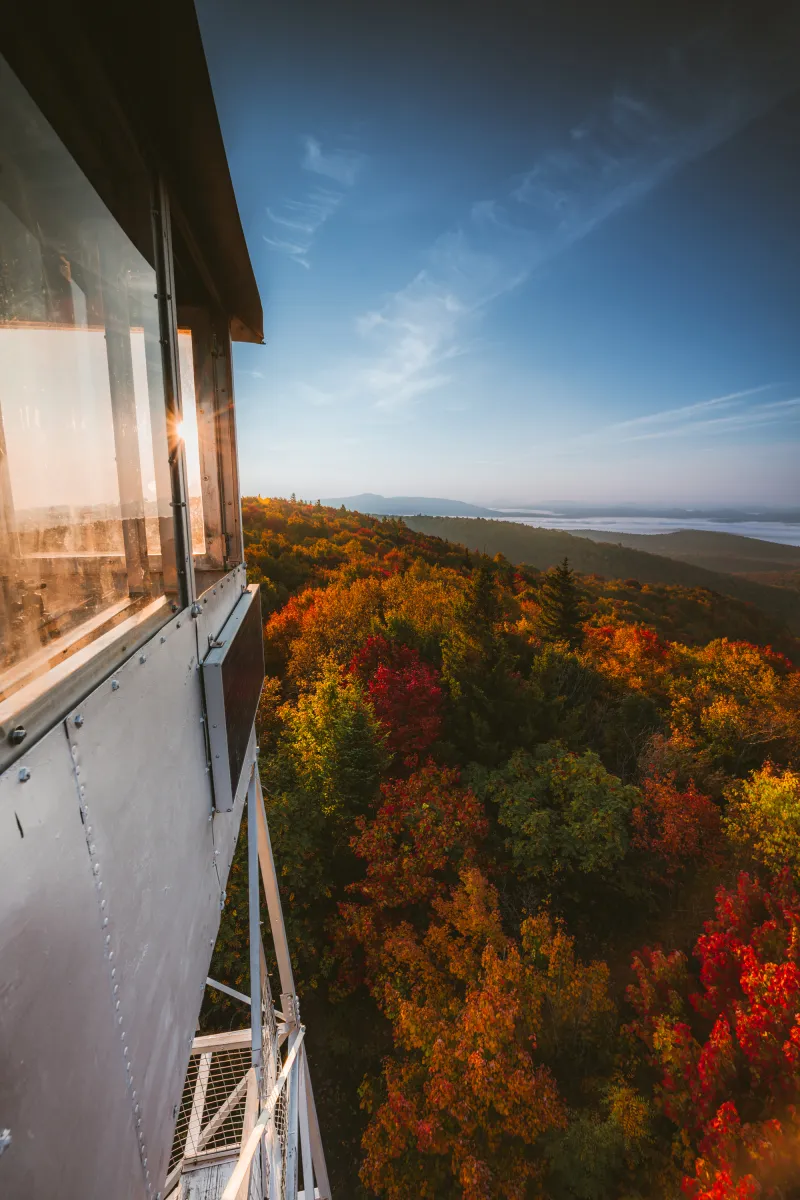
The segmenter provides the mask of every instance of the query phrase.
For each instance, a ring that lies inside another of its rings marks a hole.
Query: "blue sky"
[[[576,1],[534,20],[511,0],[500,2],[488,21],[484,6],[430,4],[398,10],[346,0],[336,7],[303,1],[289,12],[243,0],[197,5],[244,227],[265,304],[267,347],[238,346],[235,359],[242,482],[244,491],[320,497],[367,492],[448,496],[485,503],[799,503],[800,414],[800,233],[795,210],[799,176],[796,23],[781,29],[778,3],[773,28],[733,28],[723,11],[677,5],[667,24],[657,6],[614,4],[604,17]]]

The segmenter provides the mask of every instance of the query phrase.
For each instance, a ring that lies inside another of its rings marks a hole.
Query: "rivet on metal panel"
[[[166,643],[166,639],[167,640],[165,636],[161,636],[160,641],[161,645],[162,644]]]
[[[202,612],[202,606],[198,602],[194,602],[191,607],[190,611],[191,617],[198,617]]]
[[[118,680],[114,679],[111,682],[111,691],[117,691],[120,685]]]
[[[146,663],[147,659],[146,655],[142,654],[139,658],[139,663],[143,665],[144,664]]]
[[[8,1128],[0,1129],[0,1155],[2,1155],[12,1142],[12,1137],[11,1132]]]
[[[81,727],[84,722],[84,717],[80,714],[76,714],[74,718],[74,725],[77,727]]]
[[[176,628],[180,628],[181,627],[181,623],[182,622],[178,621],[176,623]]]
[[[26,729],[20,725],[13,729],[9,735],[9,739],[13,745],[21,744],[25,739],[27,735]]]
[[[30,780],[31,776],[31,771],[26,767],[24,767],[19,770],[18,777],[19,781],[24,783]]]

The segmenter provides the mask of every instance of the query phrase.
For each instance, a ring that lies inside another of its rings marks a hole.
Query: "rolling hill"
[[[669,584],[706,589],[754,605],[771,618],[784,624],[795,634],[800,633],[800,602],[795,592],[708,569],[693,562],[652,553],[619,543],[623,537],[638,537],[650,544],[648,535],[612,535],[614,542],[554,530],[550,530],[504,521],[475,518],[408,516],[403,521],[411,529],[493,555],[501,553],[513,563],[524,563],[544,571],[566,557],[574,568],[582,574],[596,574],[608,579],[635,579],[644,584]],[[730,535],[686,535],[681,536],[734,537]],[[792,551],[791,547],[768,546],[772,549]],[[661,540],[677,535],[653,535]],[[748,538],[734,538],[735,541],[750,542]]]
[[[781,544],[734,534],[694,530],[690,530],[661,534],[637,534],[577,529],[573,531],[576,536],[598,542],[609,543],[677,560],[718,572],[737,574],[747,574],[755,572],[788,572],[800,570],[800,547]]]

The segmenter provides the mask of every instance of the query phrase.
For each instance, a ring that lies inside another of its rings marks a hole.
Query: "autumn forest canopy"
[[[697,588],[577,575],[568,562],[544,572],[413,531],[403,521],[260,497],[242,504],[249,578],[260,583],[268,673],[258,717],[260,769],[334,1194],[384,1198],[619,1200],[785,1200],[800,1194],[800,642],[754,615],[749,605]],[[243,828],[211,974],[247,990],[246,835]],[[214,994],[202,1016],[208,1029],[242,1023],[236,1003]]]

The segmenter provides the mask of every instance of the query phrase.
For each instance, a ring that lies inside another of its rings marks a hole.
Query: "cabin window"
[[[0,701],[131,615],[161,606],[166,616],[176,579],[164,384],[154,270],[121,229],[8,66],[0,58]],[[191,473],[192,416],[187,416],[185,433]]]

